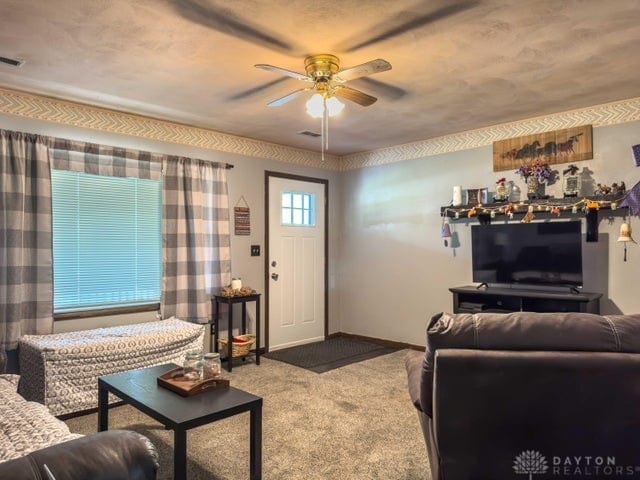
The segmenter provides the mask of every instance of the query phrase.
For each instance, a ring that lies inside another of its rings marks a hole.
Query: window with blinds
[[[100,176],[64,170],[52,170],[54,289],[54,313],[139,305],[160,302],[161,267],[161,180]]]

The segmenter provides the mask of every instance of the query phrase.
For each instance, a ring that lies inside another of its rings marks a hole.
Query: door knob
[[[271,266],[274,267],[278,266],[277,265],[277,263],[275,260],[271,262]]]
[[[279,277],[280,276],[276,273],[272,273],[271,276],[271,278],[275,281],[277,281]]]

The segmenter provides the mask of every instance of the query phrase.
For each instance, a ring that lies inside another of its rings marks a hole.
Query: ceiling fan
[[[382,59],[377,59],[346,69],[340,70],[340,61],[337,56],[329,54],[318,54],[306,57],[304,64],[306,74],[300,73],[279,67],[266,64],[256,64],[255,67],[290,77],[304,82],[313,83],[310,86],[297,90],[270,102],[266,105],[273,107],[284,105],[305,92],[313,91],[325,99],[336,96],[363,106],[369,106],[376,102],[377,98],[343,84],[347,81],[366,76],[386,71],[392,68],[390,63]]]

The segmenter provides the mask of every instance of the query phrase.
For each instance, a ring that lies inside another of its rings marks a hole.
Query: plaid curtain
[[[7,350],[16,348],[20,337],[25,334],[42,334],[51,333],[53,329],[52,248],[51,189],[49,138],[36,135],[0,130],[0,371],[4,371]]]
[[[172,316],[198,323],[207,323],[210,317],[210,297],[215,290],[230,283],[230,244],[228,191],[225,165],[221,164],[179,157],[167,157],[163,163],[163,282],[161,308],[163,319]]]
[[[148,152],[89,143],[56,138],[51,140],[52,146],[52,168],[60,170],[67,170],[96,175],[147,179],[156,180],[160,179],[162,162],[166,155]]]

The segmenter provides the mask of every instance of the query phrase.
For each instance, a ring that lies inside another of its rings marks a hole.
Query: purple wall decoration
[[[635,162],[636,166],[640,166],[640,144],[632,146],[633,156],[634,154]]]
[[[628,207],[631,215],[640,215],[640,182],[638,182],[632,189],[627,192],[624,198],[619,205],[621,207]]]

